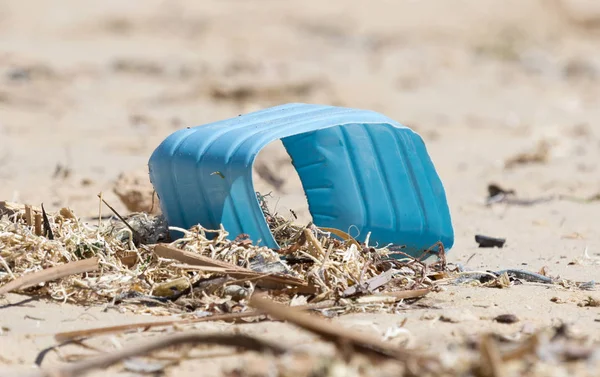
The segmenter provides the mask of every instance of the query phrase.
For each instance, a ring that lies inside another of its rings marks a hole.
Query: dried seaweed
[[[345,294],[373,294],[384,289],[387,283],[395,291],[431,287],[431,281],[426,277],[427,269],[413,258],[389,259],[394,253],[386,247],[375,248],[359,243],[343,232],[329,229],[324,230],[312,225],[300,226],[271,212],[259,195],[265,216],[279,243],[292,246],[276,250],[257,245],[243,236],[230,240],[226,229],[209,230],[197,225],[190,229],[168,228],[162,216],[135,213],[126,218],[105,220],[99,215],[97,223],[90,224],[66,209],[47,214],[47,230],[52,232],[54,239],[36,233],[35,228],[25,215],[25,206],[11,205],[0,220],[0,287],[25,275],[77,261],[98,258],[98,270],[67,276],[23,289],[18,292],[79,304],[117,305],[138,312],[163,315],[201,310],[217,314],[246,310],[248,293],[259,287],[286,293],[288,302],[297,294],[309,294],[313,303],[331,299],[337,300]],[[342,310],[385,310],[381,303],[369,304],[349,301]],[[155,248],[156,244],[167,240],[169,230],[182,232],[183,236],[175,241]],[[203,282],[212,279],[219,284],[209,290]],[[304,263],[286,263],[287,259],[304,259]],[[197,266],[196,260],[211,261],[209,265]],[[386,278],[377,284],[370,284],[384,273]],[[183,260],[174,254],[186,256]],[[223,275],[224,280],[214,280]]]
[[[333,356],[292,353],[285,356],[294,362],[302,360],[313,375],[328,375],[332,370],[319,368],[319,362],[357,375],[381,375],[383,365],[390,366],[391,375],[499,375],[537,357],[542,367],[557,361],[591,360],[596,351],[589,347],[575,343],[563,334],[550,337],[536,334],[530,339],[507,349],[504,344],[494,342],[492,335],[479,339],[469,353],[427,357],[407,349],[398,348],[374,338],[352,333],[320,320],[317,313],[332,316],[344,313],[369,311],[397,313],[413,301],[439,289],[441,285],[465,282],[482,286],[506,288],[515,283],[514,279],[529,280],[534,274],[516,270],[490,271],[464,271],[458,266],[449,269],[442,244],[436,244],[422,256],[435,255],[436,261],[428,264],[421,258],[414,258],[393,247],[371,247],[368,240],[361,244],[342,232],[319,228],[312,224],[301,226],[270,212],[264,213],[269,224],[280,233],[277,241],[288,245],[278,250],[254,244],[244,236],[231,240],[225,229],[210,230],[198,226],[187,229],[170,228],[182,233],[184,237],[166,244],[167,228],[162,217],[139,213],[123,218],[140,235],[143,242],[135,244],[132,230],[122,220],[99,218],[98,223],[88,224],[67,209],[47,214],[48,226],[54,236],[53,240],[37,234],[25,207],[11,205],[0,218],[0,287],[78,304],[116,305],[136,312],[156,315],[181,314],[180,320],[138,323],[55,334],[57,342],[166,326],[178,329],[199,322],[221,320],[225,321],[279,319],[290,321],[335,342],[340,352]],[[536,281],[576,288],[572,283],[535,274]],[[99,360],[109,360],[102,356],[60,370],[81,371]],[[72,270],[73,262],[97,262],[97,269]],[[394,362],[360,358],[373,353]],[[597,306],[597,300],[590,298],[580,305]],[[317,314],[307,317],[298,312],[309,310]],[[34,286],[20,285],[33,278]],[[30,215],[42,214],[31,206]],[[151,343],[160,349],[162,339]],[[312,288],[310,292],[301,290],[303,286]],[[110,364],[122,359],[111,358]]]

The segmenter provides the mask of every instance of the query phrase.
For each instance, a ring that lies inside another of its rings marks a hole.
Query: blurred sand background
[[[581,203],[557,200],[530,206],[484,206],[487,185],[493,181],[527,198],[561,195],[589,197],[600,192],[600,53],[600,2],[579,0],[544,0],[302,1],[110,1],[95,2],[67,0],[60,2],[0,0],[0,199],[46,206],[51,211],[68,205],[80,216],[97,216],[99,192],[123,214],[129,211],[113,191],[129,185],[147,187],[147,160],[156,146],[175,129],[194,126],[287,102],[319,103],[376,110],[420,132],[447,190],[456,234],[456,245],[449,253],[449,259],[475,269],[525,268],[536,272],[546,266],[551,275],[581,281],[597,279],[600,254],[599,202]],[[434,308],[412,309],[398,315],[354,315],[338,319],[344,324],[379,333],[407,318],[412,344],[440,350],[472,333],[495,331],[516,336],[528,329],[567,321],[575,331],[600,342],[600,314],[598,309],[578,306],[591,292],[527,285],[502,289],[452,287],[429,298]],[[0,364],[31,365],[38,351],[53,343],[46,333],[135,320],[134,316],[73,307],[52,302],[31,302],[24,306],[0,306],[0,324],[12,330],[0,339]],[[283,211],[293,207],[304,217],[302,190],[282,150],[274,147],[262,152],[255,184],[261,192],[273,191]],[[280,323],[241,326],[246,330],[294,344],[313,339]],[[231,365],[231,358],[217,357],[184,362],[172,375],[195,375],[200,363],[208,375],[219,375],[222,365]],[[508,239],[504,249],[478,249],[473,236],[479,233]],[[516,314],[521,321],[512,325],[496,324],[489,319],[504,313]],[[533,153],[535,161],[505,165],[521,153]],[[443,313],[457,316],[457,323],[437,321]],[[222,324],[205,324],[201,328],[230,328]],[[14,304],[24,298],[13,295],[7,300]],[[276,180],[263,178],[274,171]]]

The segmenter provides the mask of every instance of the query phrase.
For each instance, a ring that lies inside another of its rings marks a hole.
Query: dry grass
[[[162,217],[139,213],[128,216],[126,220],[130,227],[116,219],[86,222],[66,209],[47,215],[53,238],[35,234],[35,227],[27,221],[24,210],[14,209],[5,213],[0,220],[0,285],[38,271],[80,260],[96,257],[100,261],[98,270],[61,278],[21,290],[22,293],[48,296],[56,300],[84,305],[107,304],[158,315],[195,311],[224,312],[246,310],[246,299],[256,288],[254,279],[235,279],[217,271],[207,271],[182,264],[174,260],[159,257],[153,250],[155,244],[167,238],[167,227]],[[399,260],[390,258],[391,251],[387,248],[374,248],[351,239],[345,241],[312,225],[300,226],[276,214],[271,214],[264,203],[265,216],[282,249],[276,250],[258,246],[241,237],[231,241],[225,229],[210,230],[197,226],[187,229],[169,228],[183,233],[182,237],[172,242],[170,246],[237,266],[267,274],[304,280],[315,289],[315,294],[305,298],[312,302],[373,293],[388,285],[393,290],[417,289],[433,286],[427,275],[425,265],[410,258]],[[298,296],[283,287],[274,293],[286,293],[279,299],[289,302]]]

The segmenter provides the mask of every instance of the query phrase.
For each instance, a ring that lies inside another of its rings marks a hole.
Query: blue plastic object
[[[252,165],[259,151],[270,142],[280,139],[289,154],[301,180],[314,223],[318,226],[335,228],[359,234],[358,240],[363,242],[370,231],[370,243],[405,245],[404,252],[417,256],[440,240],[447,250],[453,246],[454,235],[445,192],[421,137],[410,129],[376,112],[338,107],[304,104],[286,104],[202,126],[177,131],[161,143],[149,160],[150,178],[160,199],[161,208],[171,226],[187,228],[199,224],[209,229],[218,229],[221,223],[233,238],[243,233],[271,248],[278,248],[258,203],[252,180]]]

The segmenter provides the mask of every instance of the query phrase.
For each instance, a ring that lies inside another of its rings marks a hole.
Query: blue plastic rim
[[[199,224],[209,229],[218,229],[222,223],[232,239],[241,234],[248,234],[252,240],[275,249],[279,247],[269,229],[258,202],[252,179],[252,165],[259,151],[272,141],[281,140],[300,178],[315,225],[360,233],[357,238],[362,243],[370,232],[370,244],[406,246],[401,250],[416,257],[439,241],[447,251],[453,246],[454,234],[445,191],[421,137],[409,128],[373,111],[308,104],[287,104],[212,123],[175,132],[160,144],[149,160],[150,179],[160,199],[160,205],[169,225],[188,229]]]

